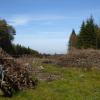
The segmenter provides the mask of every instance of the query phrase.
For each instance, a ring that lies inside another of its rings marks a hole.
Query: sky
[[[16,44],[21,44],[27,47],[29,46],[31,48],[40,52],[41,53],[48,53],[52,54],[56,53],[60,54],[65,53],[67,52],[68,44],[68,40],[71,33],[72,29],[76,29],[75,30],[78,35],[82,21],[87,19],[88,18],[92,15],[94,17],[96,24],[97,22],[100,26],[100,0],[0,0],[0,18],[5,20],[16,29],[16,34],[15,38],[13,42]]]

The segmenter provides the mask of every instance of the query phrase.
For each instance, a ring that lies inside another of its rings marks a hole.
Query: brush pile
[[[15,61],[15,59],[13,58],[5,52],[0,48],[0,88],[3,92],[5,96],[12,96],[13,92],[14,92],[28,88],[32,88],[37,84],[37,80],[35,78],[34,81],[32,75],[31,70],[31,66],[27,65],[24,65]]]
[[[88,50],[77,50],[71,51],[67,54],[59,58],[58,63],[59,64],[63,66],[74,67],[80,67],[87,68],[96,67],[100,68],[100,50],[94,50],[90,49]]]

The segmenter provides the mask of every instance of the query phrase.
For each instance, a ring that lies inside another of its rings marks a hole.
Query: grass
[[[44,72],[47,73],[59,75],[61,76],[61,78],[53,81],[47,82],[49,81],[39,81],[39,83],[35,90],[33,89],[22,91],[19,93],[15,94],[12,98],[8,98],[0,97],[0,100],[100,100],[100,70],[96,69],[94,69],[87,71],[82,70],[84,69],[78,68],[68,68],[60,67],[53,65],[44,65]]]

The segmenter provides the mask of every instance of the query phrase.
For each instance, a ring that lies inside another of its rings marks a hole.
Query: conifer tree
[[[78,38],[77,47],[80,48],[85,48],[83,49],[92,48],[96,48],[96,38],[97,34],[95,30],[96,23],[95,25],[93,17],[90,17],[87,21],[82,23],[79,35],[78,34]]]
[[[69,51],[77,47],[77,36],[74,29],[73,28],[71,35],[70,36],[68,48]]]

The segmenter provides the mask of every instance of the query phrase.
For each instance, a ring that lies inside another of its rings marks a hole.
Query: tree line
[[[73,29],[69,39],[68,49],[69,51],[75,49],[90,49],[88,48],[96,49],[100,49],[100,26],[94,22],[96,21],[94,19],[91,15],[91,17],[87,19],[87,20],[82,22],[82,24],[80,28],[80,30],[78,34],[77,35],[74,29]]]
[[[6,21],[7,20],[0,19],[0,47],[9,54],[12,55],[21,55],[19,56],[27,54],[28,55],[40,56],[40,55],[37,51],[32,49],[28,47],[28,48],[19,44],[16,45],[11,42],[14,40],[14,35],[16,35],[16,31],[13,26],[9,25]]]

